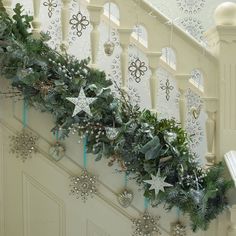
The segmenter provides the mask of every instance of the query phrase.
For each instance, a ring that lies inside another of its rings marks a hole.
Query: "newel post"
[[[157,108],[158,86],[158,81],[157,70],[159,66],[160,56],[161,58],[162,53],[160,52],[148,52],[147,55],[149,62],[149,68],[151,72],[150,82],[150,86],[151,104],[151,110],[154,114],[155,113],[157,112]]]
[[[185,128],[186,119],[187,109],[186,92],[187,91],[189,78],[192,77],[188,74],[179,74],[175,76],[175,77],[177,81],[178,87],[180,94],[179,100],[179,104],[180,120],[182,128]]]
[[[235,58],[236,52],[236,4],[231,2],[226,2],[221,4],[216,8],[215,13],[215,19],[216,27],[208,32],[207,36],[211,51],[217,57],[218,61],[218,66],[219,70],[217,74],[218,76],[214,79],[214,83],[218,87],[216,96],[219,101],[217,107],[216,122],[216,158],[218,162],[223,159],[224,154],[231,150],[234,150],[236,146],[236,62]]]
[[[97,59],[99,50],[99,46],[100,34],[98,28],[100,24],[101,20],[101,16],[103,12],[103,6],[89,5],[88,4],[87,8],[89,12],[90,20],[90,22],[93,28],[90,35],[91,47],[91,66],[93,67],[97,67]]]

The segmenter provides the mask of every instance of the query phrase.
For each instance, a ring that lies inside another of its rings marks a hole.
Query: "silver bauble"
[[[117,199],[119,203],[122,207],[126,208],[130,206],[133,200],[134,196],[133,192],[127,189],[123,189],[125,190],[122,190],[122,192],[118,194]]]
[[[52,158],[56,161],[58,161],[62,159],[65,155],[65,148],[60,142],[56,142],[56,143],[52,145],[49,149],[49,153]]]
[[[104,44],[104,51],[107,56],[111,56],[112,55],[114,51],[115,45],[114,43],[110,41],[106,41]]]
[[[110,127],[106,127],[105,129],[107,138],[110,140],[115,140],[117,137],[119,133],[119,130],[116,128]]]

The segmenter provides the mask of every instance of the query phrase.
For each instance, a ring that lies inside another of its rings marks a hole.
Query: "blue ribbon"
[[[179,208],[177,206],[177,217],[179,221],[180,216],[180,212],[181,213]]]
[[[87,167],[87,136],[85,136],[83,140],[83,163],[85,170]]]
[[[28,103],[26,99],[24,99],[23,106],[23,112],[22,116],[23,128],[26,128],[27,126],[27,122],[28,116],[27,118],[28,112]]]
[[[59,129],[56,129],[55,135],[56,139],[56,141],[59,141]]]
[[[125,189],[127,187],[128,183],[128,176],[127,172],[125,172],[124,179],[125,185]]]
[[[149,199],[145,197],[144,200],[144,206],[145,210],[148,209],[149,203]]]

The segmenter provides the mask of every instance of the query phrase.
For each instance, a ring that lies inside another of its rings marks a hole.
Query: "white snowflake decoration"
[[[150,216],[150,215],[146,210],[142,216],[141,214],[141,217],[137,219],[132,219],[133,223],[135,230],[134,228],[133,236],[151,236],[155,234],[153,233],[158,233],[158,235],[162,233],[160,232],[159,227],[159,223],[160,217],[156,217]]]
[[[81,198],[85,203],[90,195],[91,198],[93,195],[97,193],[96,183],[97,181],[97,177],[89,174],[85,168],[80,176],[75,176],[71,177],[71,188],[70,192],[72,195],[76,195],[77,198]]]
[[[36,143],[38,139],[39,138],[35,136],[31,133],[25,129],[21,130],[23,131],[17,133],[17,135],[9,137],[11,138],[11,142],[10,146],[11,148],[11,152],[16,155],[16,157],[22,160],[23,162],[32,157],[32,154],[37,152]]]

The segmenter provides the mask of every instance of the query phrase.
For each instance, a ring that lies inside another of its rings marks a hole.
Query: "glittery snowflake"
[[[141,217],[137,219],[133,219],[133,224],[135,229],[133,233],[133,236],[154,236],[154,233],[162,234],[161,233],[159,229],[159,223],[160,217],[154,217],[150,215],[146,210],[142,216],[141,214]]]
[[[93,195],[97,193],[96,183],[97,181],[97,177],[89,174],[85,168],[80,176],[73,176],[71,179],[71,188],[70,193],[74,195],[76,195],[77,198],[81,198],[85,203],[90,195],[91,198]]]
[[[197,13],[204,7],[206,0],[177,0],[177,4],[180,10],[187,14],[195,14]]]
[[[188,235],[186,233],[186,227],[179,222],[172,224],[171,231],[171,235],[174,236],[184,236]]]
[[[23,162],[32,157],[32,154],[37,152],[36,143],[38,139],[39,138],[35,136],[31,133],[25,129],[24,129],[20,132],[16,134],[18,135],[12,136],[10,137],[11,141],[10,145],[11,151],[12,153],[16,155],[16,157],[22,160]]]

